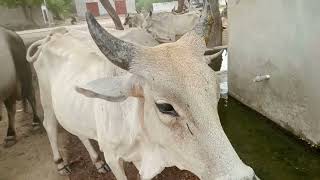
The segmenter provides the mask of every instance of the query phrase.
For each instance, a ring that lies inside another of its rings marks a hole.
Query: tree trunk
[[[178,0],[178,7],[176,11],[174,12],[178,13],[181,13],[183,11],[184,5],[184,0]]]
[[[208,0],[210,5],[210,11],[207,13],[210,13],[211,18],[210,19],[212,20],[211,31],[208,33],[210,34],[209,36],[208,47],[213,47],[222,45],[222,23],[219,8],[219,1],[217,0]]]
[[[219,8],[219,0],[208,0],[208,4],[210,8],[210,10],[206,13],[209,13],[209,31],[208,42],[207,46],[210,47],[221,46],[222,44],[222,23]],[[211,63],[210,66],[211,67],[216,71],[220,70],[220,69],[222,62],[222,56],[220,56]]]
[[[27,20],[28,20],[33,24],[37,26],[38,26],[34,20],[33,17],[32,8],[29,6],[21,6],[24,14]]]
[[[114,23],[117,30],[124,30],[124,28],[122,24],[120,19],[115,10],[112,6],[109,0],[100,0],[101,3],[108,13],[112,19]]]

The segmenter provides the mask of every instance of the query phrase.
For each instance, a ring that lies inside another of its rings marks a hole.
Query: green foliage
[[[57,19],[63,19],[67,16],[70,15],[72,8],[72,0],[46,0],[48,8],[53,14]]]
[[[13,8],[21,6],[22,7],[28,7],[40,5],[42,4],[43,0],[0,0],[0,5],[3,6],[10,8]]]
[[[168,2],[173,1],[175,0],[136,0],[136,9],[140,11],[143,9],[148,11],[151,10],[152,10],[152,3]]]

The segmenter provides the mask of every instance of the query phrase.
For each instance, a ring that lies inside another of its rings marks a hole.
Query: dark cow
[[[32,108],[33,114],[33,126],[35,127],[39,126],[39,118],[37,114],[36,107],[36,103],[34,90],[32,84],[32,74],[30,65],[26,62],[26,48],[22,39],[14,32],[6,29],[0,26],[0,102],[4,102],[6,108],[8,113],[8,118],[9,120],[7,134],[4,145],[8,147],[12,145],[16,142],[15,121],[16,104],[16,100],[27,100],[30,104]]]

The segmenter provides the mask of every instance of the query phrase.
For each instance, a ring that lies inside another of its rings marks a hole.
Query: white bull
[[[128,24],[131,27],[139,27],[145,29],[150,33],[151,33],[156,40],[162,43],[170,42],[174,42],[180,37],[186,33],[192,30],[196,24],[199,20],[200,15],[199,11],[194,11],[183,14],[175,14],[166,12],[153,14],[150,12],[146,17],[141,13],[134,15],[128,15],[125,19],[124,25]]]
[[[242,162],[232,147],[220,124],[217,111],[218,91],[215,74],[203,61],[203,56],[205,45],[202,39],[193,32],[189,33],[176,42],[150,47],[135,44],[118,39],[107,32],[97,23],[92,15],[86,14],[90,32],[101,51],[108,59],[101,56],[86,37],[72,32],[63,34],[57,33],[52,35],[43,41],[41,46],[33,57],[28,57],[29,61],[36,60],[34,64],[39,80],[41,99],[44,111],[44,125],[47,131],[53,151],[55,161],[63,172],[67,172],[57,147],[57,121],[68,131],[79,137],[86,147],[93,161],[99,169],[102,165],[101,161],[97,161],[97,155],[87,139],[93,139],[97,140],[101,149],[104,153],[105,159],[115,176],[119,180],[127,180],[123,167],[123,161],[132,161],[139,171],[142,179],[151,179],[166,167],[173,166],[191,171],[200,178],[205,180],[218,179],[254,179],[254,171]]]

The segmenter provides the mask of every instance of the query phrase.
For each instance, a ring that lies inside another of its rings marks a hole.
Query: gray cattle
[[[148,15],[144,15],[141,13],[134,15],[127,15],[124,25],[129,25],[129,27],[139,27],[144,29],[148,32],[153,35],[156,40],[161,43],[174,42],[186,33],[192,30],[198,21],[200,16],[200,11],[193,11],[184,14],[162,13],[157,13],[153,14],[151,11]]]
[[[138,13],[136,14],[127,14],[125,18],[124,23],[123,25],[127,25],[131,28],[132,27],[138,27],[142,28],[142,25],[145,20],[145,18],[143,14],[142,13]]]
[[[30,65],[26,61],[25,54],[26,56],[26,48],[24,44],[22,39],[14,32],[6,29],[0,26],[0,102],[4,102],[6,109],[7,109],[9,122],[8,125],[7,136],[5,139],[5,146],[11,146],[16,142],[15,121],[16,104],[16,100],[27,100],[30,104],[32,108],[33,112],[33,126],[39,126],[39,118],[37,114],[36,107],[36,102],[34,92],[32,85],[32,75]],[[1,113],[1,107],[0,110]]]

